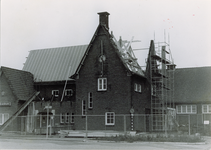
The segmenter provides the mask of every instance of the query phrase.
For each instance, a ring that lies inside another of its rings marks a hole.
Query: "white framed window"
[[[70,113],[60,113],[60,123],[69,123],[70,119]]]
[[[71,123],[75,123],[74,122],[75,117],[74,119],[74,113],[72,113],[71,116]]]
[[[0,125],[3,125],[9,118],[9,113],[0,113]]]
[[[139,92],[141,93],[142,89],[141,88],[141,84],[139,84],[135,83],[134,86],[134,91]]]
[[[106,91],[107,89],[107,78],[98,78],[98,91]]]
[[[140,92],[141,94],[142,89],[141,88],[141,84],[138,84],[138,92]]]
[[[88,94],[88,108],[91,109],[93,108],[93,95],[90,91]]]
[[[83,116],[86,115],[86,101],[84,100],[82,100],[82,114]]]
[[[211,113],[211,104],[205,104],[207,105],[202,105],[202,113]]]
[[[72,96],[73,94],[73,90],[71,89],[66,89],[65,92],[65,96]]]
[[[197,113],[197,109],[196,105],[178,105],[177,107],[176,105],[177,113],[178,114],[196,114]]]
[[[115,123],[115,113],[113,112],[106,112],[105,115],[105,125],[114,125]]]
[[[138,84],[136,82],[134,85],[134,91],[138,92],[136,91],[138,91]]]
[[[65,123],[69,123],[70,115],[71,114],[67,113],[65,115]]]
[[[60,123],[64,123],[65,121],[65,113],[60,113]]]
[[[52,90],[52,94],[54,97],[58,97],[59,95],[59,90]]]

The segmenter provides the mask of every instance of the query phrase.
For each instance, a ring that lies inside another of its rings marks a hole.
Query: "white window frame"
[[[106,112],[105,115],[105,125],[115,125],[115,113],[113,112]],[[110,117],[111,117],[113,116],[113,117],[111,120]],[[109,118],[110,121],[108,121]],[[112,120],[113,120],[113,121],[112,122]]]
[[[0,125],[3,125],[9,118],[9,113],[0,113],[0,119],[1,117],[0,122],[1,120]]]
[[[88,94],[88,108],[91,109],[93,108],[93,94],[94,93],[90,92]]]
[[[65,113],[60,113],[60,123],[64,123],[65,121]]]
[[[142,93],[140,92],[142,92],[141,85],[141,84],[134,83],[134,91]]]
[[[84,100],[82,100],[82,116],[85,116],[86,114],[86,101]]]
[[[141,84],[138,84],[138,92],[142,93],[140,92],[142,92]]]
[[[107,78],[98,78],[98,91],[106,91],[107,89]]]
[[[65,123],[69,123],[70,118],[70,114],[69,113],[65,113]]]
[[[65,92],[65,96],[72,96],[73,94],[73,90],[71,89],[66,89]]]
[[[54,95],[54,97],[58,97],[59,95],[59,90],[52,90],[52,95]],[[58,92],[58,94],[53,93],[55,92]]]
[[[134,91],[138,92],[136,91],[138,91],[138,84],[136,82],[134,85]]]
[[[75,114],[73,113],[71,113],[71,123],[74,123],[75,118],[74,117]]]
[[[211,104],[203,104],[202,107],[202,113],[205,114],[211,114]],[[204,109],[204,108],[206,108],[206,113]]]
[[[196,114],[197,112],[197,106],[195,105],[178,105],[176,106],[177,114]],[[191,111],[188,111],[189,110]]]

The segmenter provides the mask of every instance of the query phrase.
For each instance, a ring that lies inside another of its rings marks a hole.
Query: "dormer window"
[[[98,78],[98,91],[106,91],[107,89],[107,78]]]
[[[54,97],[58,97],[59,95],[59,90],[52,90],[52,94]]]

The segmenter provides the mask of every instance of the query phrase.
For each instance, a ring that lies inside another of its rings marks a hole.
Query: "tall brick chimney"
[[[108,28],[109,30],[109,19],[108,19],[110,14],[107,12],[102,12],[98,13],[99,15],[99,23],[105,25],[107,29]]]

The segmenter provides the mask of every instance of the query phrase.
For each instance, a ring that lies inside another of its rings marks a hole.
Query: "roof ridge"
[[[190,67],[180,68],[176,68],[176,70],[183,69],[193,69],[206,68],[211,68],[211,66],[204,66],[200,67]]]
[[[53,47],[49,48],[51,47],[47,48],[39,49],[30,50],[29,52],[33,51],[46,50],[54,49],[63,48],[73,47],[86,46],[90,44],[82,44],[84,45],[80,45],[66,46],[57,47]]]
[[[31,74],[32,76],[33,74],[28,71],[18,69],[14,68],[7,67],[3,66],[0,67],[2,69],[3,68],[12,70],[17,71],[19,71]],[[3,72],[5,71],[3,70],[2,70]]]

